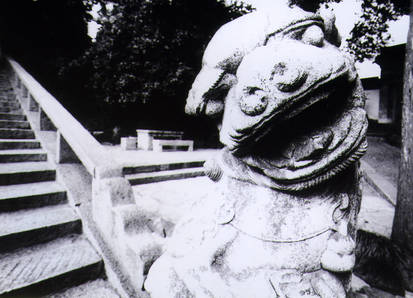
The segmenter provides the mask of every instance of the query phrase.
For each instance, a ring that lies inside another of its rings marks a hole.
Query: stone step
[[[98,278],[102,275],[103,265],[102,260],[89,243],[84,237],[77,235],[72,235],[65,238],[52,241],[48,243],[30,247],[11,253],[6,254],[0,257],[0,297],[39,297]]]
[[[54,168],[47,162],[22,162],[20,163],[4,164],[0,164],[0,185],[5,185],[20,184],[37,182],[46,181],[54,181],[56,177],[56,172]]]
[[[0,113],[0,119],[5,120],[19,120],[23,121],[27,119],[25,115],[21,114],[12,114],[4,113]]]
[[[0,139],[0,150],[19,149],[34,149],[41,148],[41,146],[40,142],[34,139],[35,140],[29,140],[31,139],[26,140],[12,139]]]
[[[35,137],[35,135],[33,131],[29,129],[8,128],[0,128],[0,139],[34,139]]]
[[[15,128],[26,129],[30,129],[30,123],[27,121],[8,120],[0,120],[0,128]]]
[[[0,213],[0,252],[10,251],[15,249],[46,242],[70,234],[81,233],[82,228],[80,219],[68,204],[62,205],[50,206],[4,213]]]
[[[0,101],[0,108],[7,108],[17,110],[15,109],[20,109],[20,105],[19,102],[15,101],[10,101],[6,100],[8,101]]]
[[[48,206],[60,204],[67,202],[67,198],[65,189],[55,181],[51,182],[43,182],[23,184],[0,186],[0,212],[6,212],[32,208]]]
[[[19,162],[40,161],[46,161],[47,159],[47,153],[42,149],[14,149],[10,150],[0,150],[0,163],[12,163]]]
[[[160,164],[148,165],[132,166],[128,166],[123,168],[123,174],[125,175],[142,173],[146,173],[164,171],[181,169],[188,168],[193,168],[202,167],[205,161],[203,160],[201,161],[193,161],[174,163]]]
[[[92,297],[101,298],[120,298],[121,296],[117,294],[115,290],[112,287],[107,280],[101,278],[96,280],[92,281],[73,287],[64,290],[56,293],[55,292],[42,298],[69,298],[73,297],[80,298],[94,298]]]
[[[16,96],[13,92],[12,90],[3,90],[5,91],[0,91],[0,99],[11,99],[16,100]]]
[[[21,112],[20,108],[8,107],[1,107],[0,105],[0,113],[20,113],[18,112],[22,113]]]
[[[7,103],[11,102],[15,103],[19,103],[16,99],[12,98],[12,96],[7,95],[7,96],[3,94],[0,94],[0,103]]]
[[[125,178],[128,179],[132,186],[134,185],[150,183],[163,181],[172,180],[182,179],[196,177],[205,175],[203,167],[198,167],[196,168],[188,168],[173,170],[161,171],[157,172],[133,174],[129,175],[125,175]]]

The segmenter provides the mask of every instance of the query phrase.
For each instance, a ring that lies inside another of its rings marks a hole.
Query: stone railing
[[[115,286],[122,297],[132,297],[144,295],[141,289],[144,280],[145,264],[152,261],[140,257],[141,248],[154,247],[157,252],[162,237],[152,235],[152,229],[149,233],[149,243],[143,241],[137,249],[134,239],[135,230],[142,229],[134,224],[136,220],[142,217],[141,213],[135,202],[134,194],[130,182],[122,175],[123,165],[112,158],[110,151],[106,151],[104,147],[44,88],[18,63],[11,58],[7,58],[10,73],[9,77],[15,92],[36,133],[41,136],[54,134],[43,133],[47,131],[56,131],[56,138],[52,142],[45,144],[51,147],[48,153],[55,153],[55,164],[72,163],[81,163],[90,175],[92,179],[86,181],[87,186],[73,185],[67,181],[61,181],[68,189],[70,197],[73,188],[80,188],[73,195],[91,199],[91,207],[88,203],[81,205],[90,206],[86,213],[79,210],[87,236],[101,254],[105,262],[106,273],[111,283]],[[71,167],[72,171],[77,171],[78,167]],[[146,220],[152,222],[151,217]],[[161,230],[158,234],[162,234]]]
[[[15,90],[28,111],[34,111],[39,112],[39,116],[40,130],[53,130],[57,131],[56,163],[73,161],[78,158],[91,175],[95,178],[119,177],[122,173],[122,168],[114,163],[109,153],[107,153],[103,147],[73,116],[44,88],[18,63],[9,57],[8,60],[12,71],[11,76],[12,83]]]

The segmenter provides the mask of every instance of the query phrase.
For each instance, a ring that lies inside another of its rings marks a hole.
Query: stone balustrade
[[[55,160],[57,164],[78,162],[82,164],[92,179],[83,176],[84,170],[77,166],[69,167],[59,167],[75,171],[74,176],[78,175],[83,181],[66,181],[65,175],[58,175],[63,185],[68,185],[68,197],[75,197],[76,202],[87,202],[91,199],[91,204],[81,204],[86,212],[82,212],[81,208],[77,209],[84,220],[84,229],[90,241],[101,254],[104,260],[106,273],[109,280],[125,298],[146,295],[142,290],[147,265],[152,262],[152,253],[159,256],[165,239],[164,230],[159,228],[160,219],[156,221],[152,215],[144,213],[136,203],[135,195],[130,182],[124,174],[125,165],[115,160],[107,150],[44,88],[18,63],[10,58],[6,58],[9,65],[9,78],[15,93],[35,133],[39,135],[41,141],[46,141],[41,145],[50,152],[55,152]],[[140,171],[135,163],[128,163],[129,171]],[[166,131],[163,138],[170,139],[171,135]],[[56,134],[56,139],[48,140],[49,137],[53,139]],[[185,172],[181,175],[191,175]],[[56,132],[50,134],[46,131]],[[178,137],[183,134],[178,132]]]
[[[69,197],[77,196],[73,199],[91,200],[91,205],[86,206],[87,212],[78,211],[84,220],[84,230],[91,242],[102,255],[110,282],[115,285],[121,294],[125,291],[121,284],[125,282],[123,274],[122,283],[115,273],[117,266],[126,267],[126,275],[131,271],[136,270],[135,265],[128,271],[127,265],[132,262],[124,257],[124,239],[127,234],[123,229],[122,223],[126,221],[129,213],[123,214],[117,209],[136,210],[136,205],[131,185],[122,173],[124,165],[117,162],[112,156],[69,112],[16,61],[8,57],[6,60],[9,65],[9,78],[15,93],[35,133],[41,136],[40,140],[44,142],[43,146],[50,152],[55,152],[55,160],[56,164],[71,163],[81,163],[92,179],[83,181],[78,185],[74,185],[73,181],[65,181],[67,177],[60,175],[61,182],[68,187]],[[76,167],[69,168],[77,173],[74,174],[83,176],[83,171]],[[50,134],[45,131],[53,131],[57,134]],[[49,138],[56,136],[56,142]],[[128,275],[128,279],[132,280],[132,275]],[[141,291],[137,287],[134,291]],[[130,296],[128,293],[122,296]],[[119,227],[117,231],[113,229]]]
[[[113,161],[111,156],[107,153],[103,147],[56,99],[31,76],[21,65],[11,58],[7,58],[12,72],[12,84],[23,105],[23,109],[34,112],[38,112],[39,118],[40,130],[50,130],[57,131],[56,163],[72,162],[78,159],[83,164],[87,170],[94,178],[117,177],[121,176],[121,167],[116,165]]]

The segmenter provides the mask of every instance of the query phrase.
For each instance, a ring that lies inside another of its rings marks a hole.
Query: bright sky
[[[88,35],[94,40],[99,29],[99,25],[94,21],[90,21],[88,24]],[[92,11],[91,13],[94,19],[97,19],[98,17],[98,13],[101,7],[100,4],[99,4],[92,6]]]
[[[336,25],[344,41],[348,36],[355,23],[358,19],[361,13],[361,0],[345,0],[340,3],[335,3],[331,4],[336,15]],[[391,37],[389,45],[393,45],[405,43],[407,39],[407,34],[409,23],[409,17],[404,15],[400,20],[393,22],[389,25],[389,32]],[[356,64],[361,77],[372,77],[380,75],[380,68],[379,66],[368,61],[361,64]],[[242,0],[243,2],[248,3],[259,9],[264,8],[275,1],[272,0]],[[95,38],[99,26],[94,22],[89,22],[88,27],[88,32],[91,37]],[[100,8],[99,6],[95,6],[92,13],[97,18],[97,13]],[[232,0],[226,0],[229,2]]]

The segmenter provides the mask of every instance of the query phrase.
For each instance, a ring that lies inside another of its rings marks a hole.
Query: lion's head
[[[306,13],[266,35],[265,40],[227,60],[231,67],[226,68],[222,62],[211,68],[206,64],[194,87],[204,75],[214,84],[204,93],[203,111],[218,114],[221,120],[219,125],[221,142],[227,147],[228,151],[245,165],[249,173],[243,177],[281,190],[299,190],[310,187],[328,179],[346,168],[363,154],[366,148],[365,136],[367,125],[366,115],[363,109],[364,101],[363,91],[351,57],[339,49],[336,41],[337,33],[332,22],[316,13]]]

